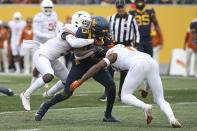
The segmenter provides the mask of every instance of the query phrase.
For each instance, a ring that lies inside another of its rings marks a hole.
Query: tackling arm
[[[113,53],[109,55],[98,63],[90,68],[82,77],[82,78],[78,80],[73,82],[70,87],[70,90],[73,91],[74,91],[74,89],[78,87],[84,82],[90,78],[92,77],[98,72],[102,69],[111,64],[115,62],[117,58],[117,54],[115,53]]]
[[[78,48],[86,46],[94,43],[94,39],[88,39],[78,38],[72,35],[73,34],[69,34],[65,36],[66,41],[67,40],[71,47],[76,48]]]

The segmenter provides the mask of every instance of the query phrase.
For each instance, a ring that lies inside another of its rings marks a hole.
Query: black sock
[[[61,95],[61,93],[60,93],[56,95],[55,95],[50,101],[46,102],[47,106],[50,107],[56,104],[57,103],[58,103],[64,100]]]
[[[109,89],[105,89],[107,90],[107,105],[105,115],[107,118],[111,117],[111,114],[113,106],[115,99],[115,91],[116,93],[115,89],[116,90],[115,86],[111,86]]]

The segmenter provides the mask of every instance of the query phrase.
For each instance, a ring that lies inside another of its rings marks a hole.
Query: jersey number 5
[[[135,18],[137,22],[138,26],[147,25],[151,24],[150,23],[150,20],[149,15],[141,15],[143,16],[139,15],[136,15]]]

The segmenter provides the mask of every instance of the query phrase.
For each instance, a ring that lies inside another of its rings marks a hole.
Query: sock
[[[64,86],[61,80],[59,80],[56,84],[47,91],[47,94],[50,96],[52,96],[63,88]]]
[[[42,87],[43,85],[44,87],[45,82],[44,82],[42,77],[38,78],[30,87],[30,88],[27,89],[24,94],[25,97],[29,98],[31,95],[32,94],[38,89]]]
[[[115,93],[116,91],[115,86],[109,87],[111,89],[108,89],[106,87],[107,93],[107,105],[105,115],[107,118],[111,117],[111,114],[113,106],[115,99]]]
[[[17,72],[20,72],[20,64],[17,60],[17,62],[14,62],[15,66]]]
[[[175,117],[170,105],[169,104],[168,102],[163,99],[164,100],[160,100],[157,102],[160,107],[160,108],[168,118],[169,122],[171,119],[175,119]]]
[[[46,103],[48,107],[49,108],[57,103],[58,103],[64,100],[64,98],[63,100],[60,92],[59,94],[55,95],[50,101],[46,102]]]

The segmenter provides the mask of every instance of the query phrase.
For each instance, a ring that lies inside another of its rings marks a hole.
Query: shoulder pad
[[[88,39],[88,37],[90,33],[90,29],[85,27],[79,27],[76,33],[76,37],[81,38]]]

